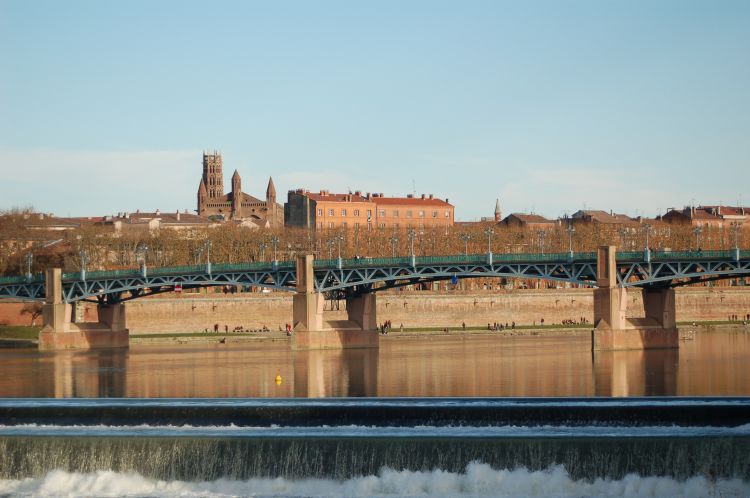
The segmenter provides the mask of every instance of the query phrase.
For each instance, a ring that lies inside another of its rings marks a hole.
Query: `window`
[[[399,228],[399,224],[397,223],[396,223],[393,225],[395,229],[398,229]]]
[[[420,218],[424,218],[425,216],[425,212],[421,210],[419,212],[419,216]]]
[[[406,213],[406,217],[408,218],[412,218],[413,212],[411,210],[407,210]]]
[[[367,210],[367,217],[370,218],[372,217],[372,210]]]
[[[380,223],[382,224],[379,224],[379,228],[383,229],[385,228],[385,224],[384,223]]]
[[[437,218],[438,214],[438,212],[437,211],[433,211],[432,213],[432,217],[435,218]]]
[[[445,211],[445,217],[448,218],[450,217],[450,213],[449,211]]]
[[[317,214],[318,216],[322,216],[323,214],[323,210],[321,209],[317,209]]]
[[[341,227],[344,229],[348,228],[347,227],[347,222],[342,222]]]
[[[386,216],[386,211],[384,210],[379,210],[379,216],[383,218]]]
[[[333,229],[334,227],[334,222],[329,222],[328,227],[329,229]]]
[[[398,218],[399,216],[399,211],[397,210],[393,210],[392,214],[394,218]]]
[[[358,228],[359,230],[360,224],[359,222],[355,222],[354,225],[354,226],[357,230]]]
[[[328,211],[329,216],[334,216],[334,211],[333,209],[329,209],[329,213]]]
[[[347,214],[346,209],[341,209],[341,216],[346,216]]]
[[[318,224],[318,228],[322,230],[323,228],[323,222],[319,222]]]
[[[353,213],[355,217],[359,217],[360,215],[360,211],[357,209],[356,208],[353,212]]]

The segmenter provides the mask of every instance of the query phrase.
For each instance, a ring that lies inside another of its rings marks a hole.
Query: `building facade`
[[[447,200],[439,199],[430,194],[417,197],[410,195],[403,197],[386,197],[382,194],[372,194],[368,193],[364,195],[359,191],[349,194],[337,194],[322,190],[317,193],[312,193],[306,190],[298,189],[289,192],[284,214],[286,226],[323,230],[357,228],[361,229],[410,228],[418,229],[453,226],[454,222],[454,207]]]
[[[211,153],[203,152],[203,171],[197,194],[197,215],[217,221],[224,220],[232,220],[249,221],[258,226],[272,228],[278,228],[284,226],[282,206],[276,202],[276,191],[272,178],[269,178],[265,200],[259,199],[243,192],[241,178],[236,169],[231,180],[231,191],[225,195],[223,181],[223,167],[221,154],[215,151]]]

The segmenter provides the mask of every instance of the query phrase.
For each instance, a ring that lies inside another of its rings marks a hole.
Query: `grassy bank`
[[[40,327],[24,326],[16,326],[0,325],[0,339],[17,339],[34,340],[38,339]]]

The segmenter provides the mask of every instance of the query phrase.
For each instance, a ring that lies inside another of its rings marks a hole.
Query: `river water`
[[[494,337],[490,336],[386,338],[378,350],[290,352],[284,343],[158,346],[134,345],[127,351],[41,353],[22,349],[0,351],[0,496],[737,496],[750,495],[750,332],[740,329],[697,334],[676,350],[590,353],[588,335]]]

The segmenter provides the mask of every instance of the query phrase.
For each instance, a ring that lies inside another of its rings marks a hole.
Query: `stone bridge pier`
[[[675,316],[675,292],[673,288],[663,287],[643,287],[644,316],[640,318],[627,318],[627,289],[618,285],[616,263],[616,249],[613,245],[598,248],[597,261],[597,286],[594,290],[594,320],[595,328],[592,332],[592,350],[637,350],[679,347],[679,339]]]
[[[43,306],[43,327],[39,334],[39,350],[79,349],[108,348],[127,348],[129,344],[129,334],[125,326],[125,309],[123,304],[98,305],[98,323],[75,323],[74,318],[74,308],[72,304],[63,302],[62,294],[62,273],[60,268],[46,270],[45,278],[45,302]]]
[[[297,258],[296,293],[293,297],[293,321],[294,329],[291,345],[293,350],[335,349],[352,348],[377,348],[379,344],[379,334],[377,329],[376,306],[376,295],[371,293],[349,298],[346,300],[347,320],[336,320],[326,321],[324,315],[325,296],[315,291],[314,282],[313,255],[304,255]]]

